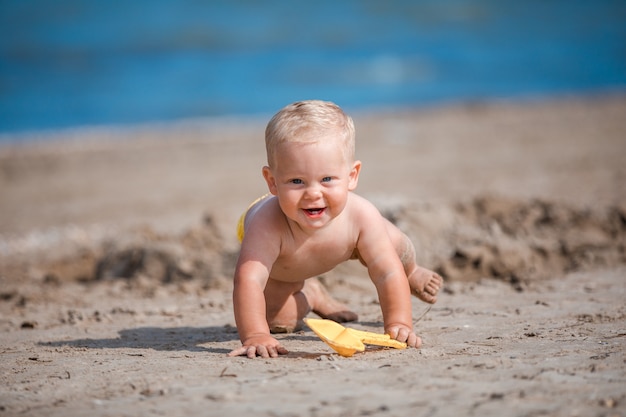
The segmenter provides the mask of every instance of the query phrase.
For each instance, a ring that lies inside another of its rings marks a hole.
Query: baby
[[[414,246],[406,235],[380,214],[373,204],[353,193],[357,186],[361,165],[355,158],[355,133],[353,121],[336,104],[320,101],[302,101],[286,106],[268,122],[265,135],[268,164],[261,171],[271,193],[252,204],[240,223],[241,250],[235,270],[233,300],[235,318],[242,346],[230,352],[229,356],[274,357],[288,352],[271,334],[299,329],[305,316],[311,311],[322,317],[341,322],[357,320],[357,316],[344,305],[330,296],[316,277],[351,259],[357,259],[365,266],[378,294],[386,334],[413,347],[420,347],[421,339],[414,333],[412,321],[411,293],[427,303],[435,303],[443,281],[439,275],[416,265]]]

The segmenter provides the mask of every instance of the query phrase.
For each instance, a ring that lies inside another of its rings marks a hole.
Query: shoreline
[[[150,140],[170,138],[180,131],[192,132],[194,136],[199,132],[205,132],[210,135],[216,130],[240,131],[248,129],[264,129],[272,114],[235,114],[231,115],[187,118],[166,121],[155,121],[119,124],[83,125],[71,127],[28,130],[13,132],[0,132],[0,152],[23,150],[41,147],[50,151],[49,146],[79,149],[97,144],[109,143],[113,145],[121,140],[138,137]],[[373,119],[383,119],[399,115],[406,116],[420,114],[455,112],[462,112],[473,109],[504,107],[535,107],[579,104],[586,106],[595,102],[619,102],[626,99],[626,90],[611,89],[606,91],[596,91],[564,94],[544,95],[536,94],[518,97],[464,100],[452,100],[435,103],[409,105],[366,107],[347,113],[356,120]]]

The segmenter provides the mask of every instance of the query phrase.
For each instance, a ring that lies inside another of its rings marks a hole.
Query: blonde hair
[[[276,149],[280,143],[309,143],[318,141],[317,135],[330,130],[336,130],[347,160],[353,162],[355,154],[355,129],[353,121],[350,116],[346,115],[339,106],[331,102],[316,100],[309,100],[292,103],[286,106],[273,116],[265,129],[265,139],[268,164],[271,168],[275,163],[274,158]]]

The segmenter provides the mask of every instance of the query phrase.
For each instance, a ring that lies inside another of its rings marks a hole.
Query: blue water
[[[458,101],[626,91],[626,0],[405,0],[229,1],[175,0],[91,0],[0,0],[0,134],[96,125],[117,125],[230,115],[270,115],[289,102],[311,98],[331,99],[350,111],[361,109],[428,105]]]

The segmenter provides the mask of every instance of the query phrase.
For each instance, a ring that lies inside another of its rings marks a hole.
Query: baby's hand
[[[402,325],[391,325],[385,329],[386,333],[389,334],[391,338],[406,343],[408,347],[412,347],[419,348],[422,343],[421,338],[414,333],[412,329],[406,326]]]
[[[245,355],[249,358],[255,358],[256,356],[260,356],[264,358],[274,358],[281,354],[287,354],[288,352],[276,339],[269,335],[262,335],[249,338],[243,342],[243,346],[232,351],[227,356],[241,356]]]

